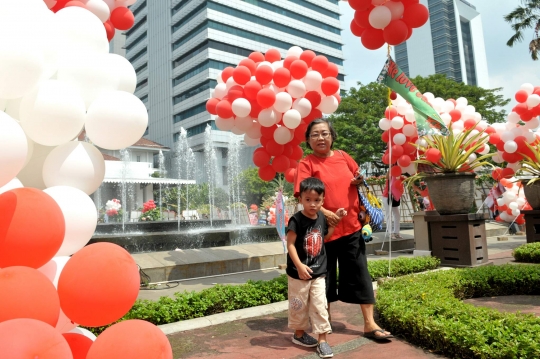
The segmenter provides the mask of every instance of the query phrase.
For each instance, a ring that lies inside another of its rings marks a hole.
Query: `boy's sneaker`
[[[315,347],[318,345],[318,341],[314,338],[309,335],[305,332],[304,333],[301,337],[297,337],[294,333],[293,336],[292,343],[300,345],[306,347]]]
[[[331,348],[329,344],[326,342],[322,342],[317,345],[317,352],[320,358],[329,358],[333,357],[333,353]]]

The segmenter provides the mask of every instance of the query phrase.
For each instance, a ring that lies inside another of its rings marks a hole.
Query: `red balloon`
[[[267,142],[266,147],[266,149],[269,154],[273,156],[278,156],[284,153],[284,145],[279,144],[272,139],[271,139]]]
[[[392,153],[391,151],[392,157],[398,158],[402,156],[404,151],[402,146],[394,144],[393,146],[392,144]]]
[[[501,180],[502,176],[501,177],[502,171],[502,169],[500,168],[495,168],[492,172],[492,178],[497,181]]]
[[[120,358],[141,359],[155,358],[164,359],[173,359],[172,349],[169,341],[163,332],[156,326],[146,321],[140,320],[127,320],[116,324],[108,328],[101,334],[97,338],[90,348],[86,359],[116,359]]]
[[[437,163],[441,160],[442,156],[441,152],[437,149],[435,148],[430,148],[425,152],[425,156],[427,160],[433,163]]]
[[[261,126],[261,136],[269,139],[273,139],[273,135],[275,131],[276,128],[277,130],[277,125],[274,125],[269,127]]]
[[[382,157],[382,161],[383,163],[388,165],[390,162],[390,158],[388,154],[384,154]]]
[[[408,35],[408,28],[406,24],[401,20],[395,20],[390,22],[390,24],[385,27],[383,31],[383,36],[385,41],[390,45],[396,45],[400,44],[405,41]]]
[[[396,108],[394,107],[390,107],[385,110],[385,118],[387,118],[389,120],[393,119],[394,117],[398,116],[398,113]]]
[[[114,38],[115,32],[116,31],[113,24],[109,21],[111,20],[107,20],[104,24],[104,27],[106,31],[107,37],[109,42]]]
[[[416,4],[412,4],[405,6],[402,20],[408,25],[413,28],[418,28],[422,26],[426,23],[429,18],[429,10],[423,5],[418,3]]]
[[[375,50],[380,48],[384,45],[385,41],[382,30],[378,29],[370,28],[366,28],[361,38],[361,42],[366,49]]]
[[[276,95],[273,90],[267,88],[260,90],[257,94],[257,103],[264,109],[268,108],[274,105],[276,99]]]
[[[276,172],[280,173],[284,173],[290,166],[290,162],[287,156],[284,155],[280,155],[273,158],[272,163],[272,167]]]
[[[372,5],[372,1],[370,0],[349,0],[349,5],[355,10],[368,10]]]
[[[86,359],[91,346],[94,342],[89,338],[81,334],[75,333],[63,333],[62,335],[68,344],[70,348],[73,355],[73,359]]]
[[[249,100],[256,100],[257,93],[262,89],[262,85],[257,81],[255,80],[251,80],[246,83],[244,87],[244,91],[245,97]]]
[[[233,85],[229,90],[227,94],[227,102],[229,102],[232,104],[236,99],[245,97],[244,94],[244,89],[242,86],[238,85]]]
[[[339,93],[337,91],[336,93],[331,96],[334,96],[335,97],[339,105],[341,102],[341,97]]]
[[[65,7],[65,5],[71,0],[57,0],[56,4],[51,8],[51,11],[55,12],[55,13],[61,9]]]
[[[262,62],[265,61],[265,57],[262,53],[258,52],[252,52],[248,57],[256,63]]]
[[[450,111],[449,114],[451,117],[451,121],[454,122],[455,122],[461,119],[461,111],[459,110],[454,109]]]
[[[381,136],[382,141],[386,143],[388,143],[390,139],[389,135],[389,131],[384,131]]]
[[[60,303],[56,289],[50,280],[43,274],[37,270],[32,268],[19,266],[14,266],[0,269],[0,304],[0,322],[4,322],[8,320],[20,318],[29,318],[39,320],[49,324],[54,328],[58,321],[60,309]]]
[[[318,109],[317,108],[313,108],[309,115],[305,118],[306,122],[311,122],[316,119],[322,118],[323,116],[322,112]]]
[[[314,57],[311,63],[311,67],[314,71],[318,71],[321,74],[325,72],[328,66],[329,61],[326,57],[322,55],[317,55],[319,56]]]
[[[282,154],[283,157],[283,155],[286,156],[288,159],[292,153],[293,149],[293,144],[291,142],[287,142],[289,143],[284,144],[284,150]]]
[[[233,75],[234,69],[235,68],[228,66],[230,67],[226,67],[221,73],[221,75],[223,82],[227,82],[228,79]]]
[[[295,168],[295,170],[298,166],[298,163],[300,162],[296,161],[294,161],[294,160],[290,162],[291,168]]]
[[[72,359],[73,357],[69,345],[61,334],[48,324],[38,320],[25,318],[19,318],[0,323],[0,349],[2,358],[11,359],[27,358],[52,359]]]
[[[267,166],[270,162],[270,160],[271,156],[267,153],[265,149],[261,147],[254,151],[253,156],[253,163],[258,167],[262,167]]]
[[[285,180],[290,183],[294,183],[294,179],[296,175],[296,169],[294,168],[290,168],[286,170],[284,174],[285,174]]]
[[[322,77],[324,78],[331,77],[337,77],[339,73],[339,70],[336,64],[329,62],[328,65],[327,69],[322,73]]]
[[[503,168],[501,172],[501,178],[509,179],[510,178],[515,174],[514,170],[512,168],[506,167],[507,168]]]
[[[339,92],[340,85],[339,80],[336,79],[338,78],[332,77],[326,77],[328,78],[324,78],[321,84],[321,89],[324,94],[328,96],[335,94],[338,90]]]
[[[314,109],[320,105],[322,98],[321,94],[317,91],[310,91],[306,93],[304,97],[309,100],[312,106],[312,109]]]
[[[283,67],[289,70],[290,70],[290,67],[293,62],[299,59],[297,56],[288,56],[284,59],[283,66]]]
[[[289,70],[285,68],[279,68],[274,72],[273,76],[274,84],[279,88],[283,88],[287,86],[290,82],[291,80],[291,74]]]
[[[0,194],[0,207],[2,215],[0,217],[0,268],[15,266],[25,266],[35,268],[41,267],[54,257],[63,242],[65,233],[65,225],[64,216],[58,204],[47,194],[40,190],[33,188],[18,188]],[[36,205],[39,205],[39,210],[36,210]]]
[[[257,67],[256,62],[249,58],[245,58],[247,59],[243,59],[239,62],[238,66],[243,66],[248,68],[250,72],[250,76],[255,74],[256,69]]]
[[[267,143],[270,139],[271,138],[261,136],[259,140],[260,140],[261,145],[265,148]]]
[[[95,243],[87,246],[76,252],[66,264],[60,275],[58,283],[58,293],[62,310],[71,320],[84,326],[95,327],[107,325],[119,319],[128,312],[137,298],[139,290],[140,280],[139,270],[132,256],[125,250],[117,245],[109,243]]]
[[[369,21],[369,17],[370,11],[355,11],[354,15],[354,19],[353,19],[359,27],[364,29],[373,28],[370,24]],[[364,35],[364,32],[361,34]]]
[[[294,139],[300,143],[300,142],[305,141],[305,133],[307,128],[307,124],[301,123],[294,131]]]
[[[73,0],[68,2],[67,2],[64,7],[64,8],[71,7],[76,6],[74,7],[78,7],[85,8],[86,10],[86,5],[80,1]]]
[[[120,30],[127,30],[131,28],[134,24],[135,20],[133,13],[126,7],[121,6],[116,8],[111,12],[110,16],[110,20],[115,27]]]
[[[533,113],[529,110],[525,111],[520,114],[520,119],[524,121],[525,122],[527,122],[531,120],[533,116]]]
[[[365,29],[365,28],[362,27],[353,19],[350,24],[350,29],[354,36],[361,37]]]
[[[262,85],[266,85],[270,83],[273,79],[274,75],[273,69],[269,66],[268,65],[258,66],[255,72],[255,76],[257,81]]]
[[[303,60],[310,68],[313,59],[316,57],[316,53],[311,50],[304,50],[300,56],[300,60]]]
[[[514,107],[513,111],[520,115],[527,111],[528,111],[528,105],[527,107],[526,103],[519,103]]]
[[[290,71],[291,75],[294,79],[301,79],[305,77],[307,73],[308,69],[308,65],[302,60],[296,60],[291,63],[290,67]]]
[[[259,115],[259,114],[262,110],[262,107],[256,102],[256,98],[255,100],[250,101],[251,107],[250,117],[257,119]]]
[[[219,117],[226,119],[230,118],[234,116],[231,103],[225,100],[221,100],[216,106],[216,112]]]
[[[516,101],[520,103],[525,103],[528,97],[528,93],[524,90],[520,90],[516,92],[515,97]]]
[[[397,161],[399,166],[403,167],[407,167],[411,164],[411,160],[409,156],[407,155],[402,155]]]
[[[289,156],[291,160],[297,161],[303,158],[303,151],[301,147],[297,145],[292,147],[293,150],[291,155]]]
[[[245,85],[251,78],[251,72],[249,68],[245,66],[237,66],[233,71],[233,75],[232,75],[235,82],[240,85]]]
[[[401,167],[397,166],[392,166],[390,172],[391,172],[391,176],[395,177],[399,177],[402,173],[402,171]]]
[[[499,134],[495,133],[493,133],[489,135],[489,143],[494,144],[492,145],[497,145],[497,144],[502,142]]]
[[[260,178],[263,180],[268,182],[273,180],[274,179],[276,175],[276,171],[273,169],[271,165],[270,165],[263,167],[259,168],[258,173]]]
[[[464,128],[467,129],[471,129],[476,127],[477,121],[474,119],[469,119],[465,121],[464,122]]]
[[[273,49],[269,49],[265,54],[265,60],[271,63],[275,62],[276,61],[280,61],[281,59],[281,54],[279,51],[279,50],[272,48]]]
[[[406,143],[402,145],[404,152],[404,154],[409,155],[415,154],[417,149],[410,143],[406,142]]]

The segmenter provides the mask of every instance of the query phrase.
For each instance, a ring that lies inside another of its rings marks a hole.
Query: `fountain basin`
[[[96,228],[94,235],[127,235],[135,233],[168,232],[177,232],[179,228],[180,231],[200,229],[210,229],[210,220],[185,220],[180,222],[176,221],[149,221],[127,222],[123,225],[121,222],[107,223],[99,223]],[[224,228],[226,225],[231,223],[231,220],[212,220],[212,228]],[[125,230],[122,229],[124,225]]]
[[[225,228],[224,222],[222,228],[213,228],[195,229],[189,230],[185,228],[179,232],[175,231],[148,231],[143,227],[139,228],[143,233],[126,234],[118,233],[117,234],[111,233],[95,234],[88,244],[102,242],[114,243],[124,248],[130,253],[140,253],[164,251],[172,251],[178,249],[193,249],[217,247],[231,246],[248,243],[259,243],[281,241],[274,226],[248,226],[237,228]],[[187,223],[198,222],[209,222],[207,221],[190,221]],[[152,222],[155,223],[164,223],[168,224],[168,222]],[[213,221],[214,226],[217,221]]]

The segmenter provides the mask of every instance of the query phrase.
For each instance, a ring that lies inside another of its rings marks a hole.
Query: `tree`
[[[540,39],[539,35],[540,25],[540,0],[522,0],[521,2],[524,6],[518,6],[510,13],[504,17],[505,21],[511,24],[511,28],[515,32],[507,42],[507,46],[512,47],[517,42],[523,41],[523,31],[530,28],[534,29],[533,39],[529,42],[529,51],[533,60],[538,60],[538,52],[540,49]]]
[[[245,170],[240,173],[237,178],[233,179],[233,184],[235,187],[238,180],[239,182],[239,186],[244,193],[244,196],[248,206],[251,204],[261,204],[263,197],[272,191],[276,191],[275,185],[271,184],[273,183],[264,181],[259,177],[257,168],[253,167]]]
[[[380,159],[386,147],[386,143],[381,140],[382,132],[378,126],[378,122],[384,115],[385,110],[388,105],[388,90],[386,86],[373,82],[366,85],[358,83],[358,88],[351,88],[343,98],[338,109],[329,119],[339,135],[334,147],[346,151],[360,164],[370,162],[380,168],[385,166]],[[502,88],[488,89],[459,83],[447,78],[445,74],[437,74],[426,77],[417,76],[411,80],[422,93],[429,92],[443,99],[465,97],[472,106],[490,123],[505,121],[506,113],[501,108],[510,102],[498,93]]]
[[[163,207],[171,209],[178,212],[178,196],[180,196],[180,202],[181,210],[185,210],[189,205],[189,210],[194,209],[201,210],[205,208],[207,210],[209,203],[209,188],[208,183],[201,183],[203,184],[189,185],[184,185],[179,188],[177,187],[171,187],[162,190],[162,203]],[[214,190],[214,205],[219,208],[226,208],[229,204],[228,194],[221,188],[217,187]],[[156,205],[159,205],[159,192],[154,190],[154,196]]]

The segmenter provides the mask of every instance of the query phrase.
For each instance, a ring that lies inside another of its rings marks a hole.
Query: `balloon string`
[[[387,219],[390,219],[387,222],[387,233],[389,233],[389,248],[388,255],[389,253],[388,270],[388,277],[392,276],[391,275],[391,250],[392,232],[389,228],[392,224],[392,212],[389,202],[386,207],[390,209],[387,214]],[[389,142],[388,140],[390,162],[389,166],[389,170],[391,170],[392,162],[391,130],[390,128],[389,135]],[[390,110],[393,106],[391,98],[392,90],[388,87],[387,96],[388,106]],[[390,181],[388,181],[389,191],[388,195],[390,199],[392,195],[391,192],[391,187],[392,179],[390,175]],[[387,48],[387,55],[389,59],[391,52],[391,47],[388,43]]]

